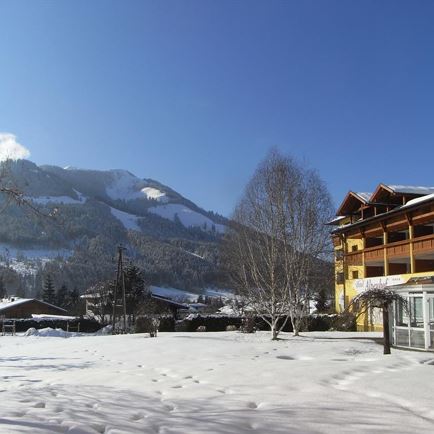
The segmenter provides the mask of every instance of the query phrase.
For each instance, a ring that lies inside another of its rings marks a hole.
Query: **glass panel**
[[[434,297],[430,298],[428,298],[429,304],[429,320],[431,324],[431,329],[434,329]]]
[[[422,328],[424,327],[423,316],[423,302],[422,297],[410,297],[410,315],[411,327]]]
[[[396,340],[395,345],[399,346],[403,346],[408,347],[409,345],[409,336],[408,329],[396,329]]]
[[[408,326],[408,314],[406,306],[400,299],[396,304],[396,325],[399,326]]]
[[[430,333],[430,343],[429,347],[432,348],[434,348],[434,297],[430,297],[428,298],[429,306],[429,313]]]
[[[417,330],[411,329],[410,338],[410,345],[411,347],[420,348],[424,348],[425,346],[425,335],[423,330]]]

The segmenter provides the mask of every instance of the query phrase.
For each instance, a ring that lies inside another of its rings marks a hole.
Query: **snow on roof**
[[[413,199],[407,202],[406,204],[402,206],[402,208],[410,206],[418,203],[427,201],[433,199],[434,199],[434,193],[427,195]]]
[[[74,320],[78,317],[72,316],[61,315],[45,314],[32,314],[32,318],[36,320],[52,319],[59,320]]]
[[[368,192],[356,192],[353,194],[355,194],[360,197],[363,201],[368,202],[370,199],[372,195],[372,193]]]
[[[6,299],[2,299],[0,303],[0,312],[5,309],[24,303],[31,301],[32,299],[13,297],[12,298]]]
[[[405,204],[397,207],[385,214],[387,214],[401,210],[407,207],[432,200],[434,200],[434,193],[433,193],[431,194],[430,194],[415,198],[409,201]],[[344,227],[348,227],[356,224],[363,220],[361,219],[360,219],[354,223],[350,223],[345,225],[342,225],[332,231],[332,233],[339,230],[343,229]],[[339,220],[339,216],[335,219],[328,223],[333,225],[332,221]],[[384,214],[380,214],[376,216],[379,217],[383,215]]]
[[[412,194],[427,195],[434,194],[434,187],[418,186],[393,185],[387,185],[387,187],[394,191],[396,193],[403,193]]]
[[[5,310],[17,305],[22,304],[29,302],[35,301],[43,304],[57,309],[66,312],[66,310],[57,306],[54,305],[41,300],[26,298],[12,297],[8,299],[2,299],[0,303],[0,313],[4,310]]]
[[[196,301],[199,295],[175,288],[170,288],[154,286],[152,285],[150,288],[150,292],[155,296],[163,297],[168,298],[172,300],[180,300]]]
[[[326,223],[326,225],[333,225],[337,223],[346,218],[348,217],[346,216],[338,216],[334,218]]]

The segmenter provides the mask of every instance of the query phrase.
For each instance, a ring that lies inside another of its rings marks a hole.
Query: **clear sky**
[[[327,183],[337,205],[348,190],[371,191],[379,182],[434,186],[434,1],[343,0],[339,1],[207,0],[185,1],[108,0],[40,1],[0,0],[0,131],[14,134],[31,152],[30,159],[38,164],[69,165],[96,169],[125,168],[141,177],[150,177],[169,185],[201,206],[228,215],[258,163],[272,146],[309,162]]]

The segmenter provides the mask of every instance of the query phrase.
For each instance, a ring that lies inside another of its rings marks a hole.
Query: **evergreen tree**
[[[47,274],[44,284],[44,288],[42,296],[43,300],[44,301],[51,304],[55,304],[56,302],[56,298],[54,286],[51,274]]]
[[[127,313],[134,316],[139,306],[144,302],[145,294],[145,282],[142,273],[139,268],[134,265],[128,265],[124,271],[125,279],[126,301]]]
[[[73,290],[68,293],[67,304],[66,302],[66,307],[70,314],[77,315],[81,314],[80,313],[80,295],[76,287]]]
[[[0,299],[6,298],[7,296],[7,292],[4,283],[3,277],[1,274],[0,279]]]
[[[16,291],[16,296],[21,298],[25,298],[26,296],[26,291],[23,285],[23,281],[22,283],[20,280],[19,285]]]
[[[66,285],[64,283],[58,290],[56,296],[56,305],[62,308],[67,308],[68,296],[68,290]]]

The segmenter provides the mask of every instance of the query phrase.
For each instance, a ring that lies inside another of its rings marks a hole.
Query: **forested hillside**
[[[116,246],[122,243],[127,249],[127,258],[143,270],[149,284],[182,288],[192,291],[211,286],[225,286],[217,267],[219,243],[224,232],[226,220],[214,213],[205,211],[173,190],[153,180],[141,179],[124,170],[100,171],[71,169],[49,166],[38,166],[29,161],[21,160],[3,166],[2,183],[23,192],[23,202],[20,206],[6,196],[0,198],[1,213],[0,238],[0,275],[3,287],[10,294],[32,296],[39,295],[42,289],[44,277],[48,273],[53,276],[54,284],[59,287],[64,284],[69,288],[76,288],[81,292],[97,281],[114,276]]]

